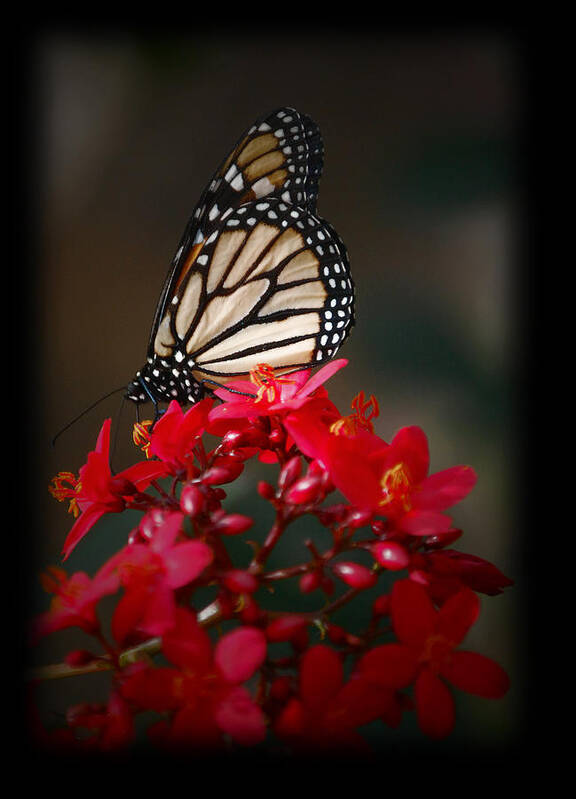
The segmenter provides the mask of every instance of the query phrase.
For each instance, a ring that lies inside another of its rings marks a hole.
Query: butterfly
[[[126,397],[136,403],[176,400],[183,404],[198,402],[211,387],[224,386],[230,379],[245,378],[262,362],[281,373],[322,364],[333,357],[354,325],[354,290],[345,246],[333,228],[316,213],[318,183],[323,167],[323,144],[319,128],[308,116],[286,106],[257,120],[239,140],[203,192],[187,224],[162,289],[151,330],[146,362],[128,386]]]

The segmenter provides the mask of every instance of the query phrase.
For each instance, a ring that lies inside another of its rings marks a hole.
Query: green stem
[[[123,651],[113,658],[109,654],[82,666],[70,666],[65,663],[53,664],[32,669],[28,676],[30,680],[40,681],[56,679],[124,668],[137,661],[156,654],[161,650],[162,642],[160,637],[154,637],[138,645]],[[218,623],[222,614],[217,600],[201,610],[197,615],[198,622],[204,626],[211,626]]]

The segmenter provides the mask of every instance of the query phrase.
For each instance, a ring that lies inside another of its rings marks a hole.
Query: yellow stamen
[[[406,464],[400,462],[385,472],[380,482],[384,493],[384,498],[380,501],[379,505],[384,506],[394,501],[401,503],[403,508],[407,513],[411,508],[410,494],[411,488],[411,480],[409,470]]]

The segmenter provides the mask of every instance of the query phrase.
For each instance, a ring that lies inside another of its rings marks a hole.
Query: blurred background
[[[518,201],[515,192],[513,139],[519,98],[517,54],[513,42],[501,35],[464,33],[287,35],[207,30],[196,33],[146,35],[47,33],[37,39],[32,57],[33,101],[28,113],[34,132],[28,139],[36,167],[30,187],[36,213],[33,366],[36,422],[32,484],[37,523],[29,532],[39,571],[56,562],[73,518],[47,494],[48,481],[60,470],[78,471],[108,415],[119,432],[113,464],[118,471],[135,460],[130,435],[135,410],[125,407],[120,417],[120,393],[88,413],[50,447],[50,439],[67,422],[105,393],[128,382],[145,359],[149,331],[159,292],[187,220],[206,182],[243,131],[259,116],[286,103],[309,115],[320,125],[326,149],[318,212],[334,225],[347,246],[357,290],[356,327],[339,354],[351,361],[329,384],[331,396],[344,414],[357,391],[377,395],[381,410],[375,431],[388,441],[402,425],[421,425],[429,437],[432,472],[466,462],[479,474],[477,487],[452,515],[465,532],[455,548],[490,560],[518,585],[499,597],[482,597],[482,614],[466,645],[496,659],[511,673],[512,689],[499,703],[458,695],[458,729],[449,743],[429,745],[433,753],[448,747],[503,752],[514,743],[522,722],[523,665],[522,546],[514,472],[517,445],[515,381],[519,356],[517,302],[523,291],[515,260]],[[68,569],[93,573],[126,536],[126,518],[117,516],[119,526],[97,527],[67,562]],[[50,704],[85,700],[86,682],[69,680],[47,686]],[[34,658],[44,663],[56,661],[71,646],[69,633],[48,640]],[[236,485],[228,498],[236,510],[258,514]],[[35,583],[32,594],[33,611],[46,609],[48,600]],[[410,725],[384,740],[420,740]]]

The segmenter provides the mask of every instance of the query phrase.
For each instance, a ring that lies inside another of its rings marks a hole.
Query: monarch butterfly
[[[128,387],[126,397],[136,403],[178,400],[181,404],[194,403],[210,390],[207,384],[224,385],[232,378],[245,377],[262,361],[283,372],[324,363],[332,358],[354,324],[354,290],[345,246],[332,227],[316,214],[318,183],[323,164],[323,142],[317,125],[307,116],[286,106],[256,121],[234,147],[203,192],[180,241],[158,303],[150,335],[147,360]]]

